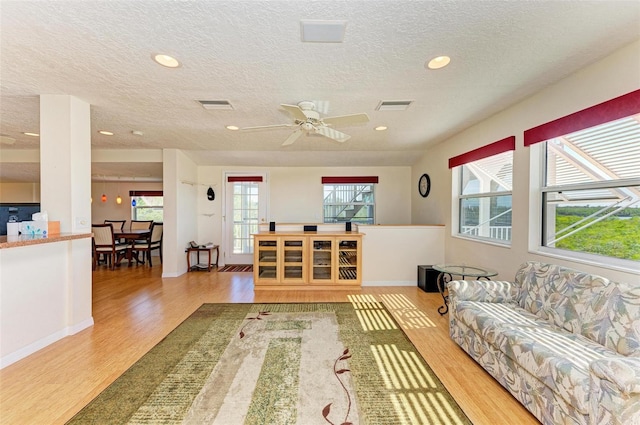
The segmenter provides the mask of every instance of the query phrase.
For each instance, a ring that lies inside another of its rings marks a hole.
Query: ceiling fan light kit
[[[349,140],[350,136],[332,128],[335,126],[346,126],[362,124],[369,122],[369,116],[365,113],[361,113],[349,115],[337,116],[321,118],[314,103],[309,101],[302,101],[295,105],[281,104],[282,108],[291,114],[294,119],[294,124],[281,124],[262,126],[246,127],[241,130],[260,130],[280,128],[295,128],[294,132],[283,142],[282,146],[287,146],[292,144],[304,133],[309,134],[317,134],[341,143]]]

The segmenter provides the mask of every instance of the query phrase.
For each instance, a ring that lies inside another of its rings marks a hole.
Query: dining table
[[[114,229],[114,236],[115,240],[119,240],[124,239],[128,245],[130,245],[127,249],[125,258],[128,260],[128,267],[132,266],[132,248],[136,240],[141,240],[148,239],[151,235],[151,229],[124,229],[118,230]]]

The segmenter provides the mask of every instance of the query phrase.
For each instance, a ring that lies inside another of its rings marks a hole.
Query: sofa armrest
[[[518,288],[514,283],[507,281],[491,281],[485,280],[467,281],[458,280],[449,282],[447,284],[451,301],[473,301],[499,303],[506,303],[511,302],[517,299]]]
[[[626,357],[620,357],[594,360],[590,365],[590,424],[610,424],[615,425],[640,424],[640,373],[640,358]]]
[[[640,394],[640,358],[628,357],[612,357],[614,358],[601,359],[593,361],[590,365],[591,373],[600,379],[609,381],[614,384],[617,389],[622,393],[627,395],[634,394]]]

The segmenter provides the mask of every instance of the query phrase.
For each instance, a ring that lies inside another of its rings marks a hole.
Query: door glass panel
[[[284,240],[284,279],[294,279],[298,280],[303,278],[303,240]]]
[[[258,266],[259,272],[259,277],[262,279],[276,279],[277,275],[277,244],[275,240],[271,241],[266,240],[259,242],[258,251],[258,256],[259,262]]]
[[[338,252],[339,266],[338,264],[339,269],[338,280],[357,280],[357,256],[358,240],[344,240],[339,242]]]
[[[233,193],[233,223],[232,240],[233,254],[253,254],[253,240],[251,235],[258,232],[258,218],[259,214],[258,207],[258,182],[234,182]]]
[[[331,257],[332,253],[332,240],[313,240],[313,280],[332,280],[332,261]]]

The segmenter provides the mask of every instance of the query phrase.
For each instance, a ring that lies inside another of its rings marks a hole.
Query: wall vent
[[[376,110],[381,111],[402,111],[407,109],[411,105],[413,101],[407,100],[405,101],[381,101],[376,108]]]
[[[226,100],[198,100],[202,107],[209,110],[213,109],[216,110],[232,110],[234,109],[230,102]]]

